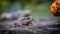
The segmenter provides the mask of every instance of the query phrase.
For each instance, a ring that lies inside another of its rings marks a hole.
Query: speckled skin
[[[15,25],[24,25],[28,26],[30,23],[32,26],[32,22],[33,20],[31,16],[27,16],[29,17],[24,17],[20,18],[15,21],[14,22]]]
[[[54,1],[51,6],[50,8],[50,12],[55,16],[60,16],[60,0],[54,0]]]

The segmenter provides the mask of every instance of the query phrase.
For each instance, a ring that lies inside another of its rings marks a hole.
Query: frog
[[[17,19],[14,23],[14,24],[18,26],[19,24],[21,26],[22,25],[26,26],[33,25],[33,19],[30,13],[31,12],[26,12],[26,14],[23,14],[25,15]]]

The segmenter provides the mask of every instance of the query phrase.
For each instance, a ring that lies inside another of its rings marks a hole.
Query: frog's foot
[[[16,23],[15,22],[14,27],[20,27],[20,25]]]
[[[29,26],[32,26],[33,24],[34,23],[30,23]]]
[[[17,27],[17,23],[14,23],[14,27]]]

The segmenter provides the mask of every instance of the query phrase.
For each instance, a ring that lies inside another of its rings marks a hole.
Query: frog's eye
[[[28,19],[30,19],[29,17]]]

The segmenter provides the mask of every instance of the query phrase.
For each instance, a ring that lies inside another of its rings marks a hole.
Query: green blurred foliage
[[[7,0],[0,0],[0,13],[4,11],[7,7],[9,3]]]
[[[0,15],[3,11],[4,13],[4,9],[5,10],[9,7],[15,2],[17,2],[17,1],[21,3],[21,8],[23,8],[27,5],[33,4],[31,5],[35,6],[41,3],[48,2],[50,3],[52,0],[0,0]]]

